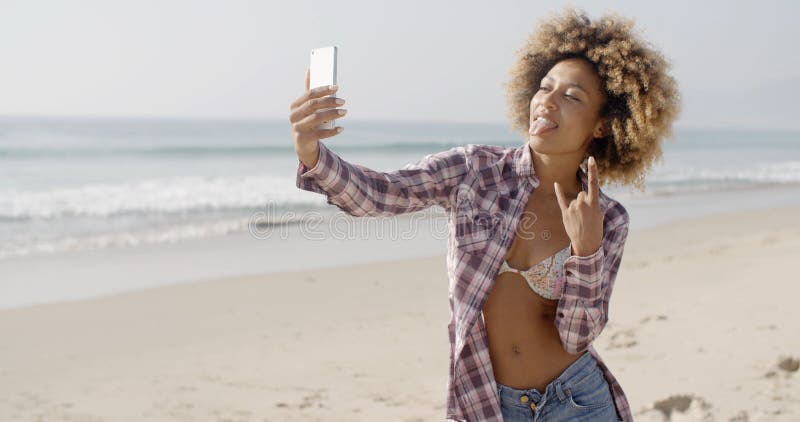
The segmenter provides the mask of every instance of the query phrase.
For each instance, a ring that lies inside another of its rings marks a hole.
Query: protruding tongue
[[[544,119],[537,119],[533,124],[531,128],[530,133],[534,135],[538,135],[546,131],[557,127],[557,125],[548,121]]]

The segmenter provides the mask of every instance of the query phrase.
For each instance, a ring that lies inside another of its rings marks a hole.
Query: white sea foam
[[[781,161],[783,162],[757,163],[747,166],[738,166],[731,168],[712,169],[700,168],[683,168],[665,169],[654,173],[648,180],[652,183],[664,184],[675,183],[700,182],[708,181],[725,182],[800,183],[800,161]]]
[[[262,215],[256,212],[246,217],[169,225],[136,230],[130,230],[81,236],[66,236],[40,240],[19,237],[0,243],[0,259],[19,257],[35,254],[90,250],[136,246],[150,244],[174,243],[179,241],[212,237],[236,233],[249,233],[256,229],[263,239],[266,230],[271,230],[273,234],[279,232],[277,226],[281,224],[295,224],[302,219],[304,215]],[[275,226],[270,228],[265,226]]]
[[[107,217],[123,214],[180,214],[224,210],[257,208],[269,203],[285,208],[295,206],[320,206],[326,203],[321,196],[298,190],[294,179],[257,175],[258,176],[158,178],[118,184],[90,184],[78,187],[56,188],[38,191],[22,191],[18,190],[0,191],[0,218],[8,219],[55,218],[80,216]]]

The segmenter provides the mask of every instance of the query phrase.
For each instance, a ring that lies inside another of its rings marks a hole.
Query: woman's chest
[[[534,192],[527,200],[513,228],[512,241],[504,257],[511,267],[522,270],[539,267],[541,263],[555,255],[562,256],[565,249],[570,246],[570,239],[565,230],[559,206],[548,198],[544,198]]]
[[[460,251],[474,255],[500,254],[511,263],[518,263],[520,267],[538,262],[569,244],[569,239],[565,231],[557,202],[550,201],[535,192],[535,188],[526,180],[513,183],[498,184],[488,188],[483,187],[478,183],[465,183],[458,186],[455,197],[455,204],[451,211],[452,231],[455,245]]]

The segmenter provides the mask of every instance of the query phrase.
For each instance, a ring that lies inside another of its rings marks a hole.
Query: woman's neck
[[[539,185],[537,188],[541,194],[555,196],[554,181],[559,183],[565,195],[569,198],[575,198],[582,187],[580,180],[576,174],[581,161],[581,156],[566,154],[549,155],[536,153],[532,148],[531,154],[533,169],[539,180]],[[526,146],[531,149],[530,145]]]

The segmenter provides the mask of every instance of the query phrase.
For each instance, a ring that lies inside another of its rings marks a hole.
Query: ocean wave
[[[248,226],[248,219],[233,219],[200,224],[186,224],[174,226],[154,228],[137,232],[131,232],[111,233],[77,237],[73,236],[53,239],[35,241],[7,242],[0,244],[0,259],[28,256],[34,254],[92,250],[109,248],[130,247],[144,244],[173,243],[177,241],[223,235],[246,230]]]
[[[240,233],[251,233],[256,239],[267,239],[278,234],[278,227],[282,225],[295,225],[310,217],[304,214],[271,215],[255,212],[245,217],[181,223],[174,223],[136,230],[125,230],[112,232],[33,239],[28,236],[18,236],[0,243],[0,260],[41,254],[132,247],[151,244],[161,244]],[[336,212],[329,209],[316,214],[322,218],[328,218]]]
[[[112,217],[121,215],[140,214],[150,215],[167,214],[212,213],[216,211],[247,210],[264,207],[269,204],[285,209],[298,208],[315,208],[325,204],[324,197],[297,189],[294,179],[263,175],[253,176],[210,177],[185,177],[163,178],[116,184],[92,184],[76,187],[57,188],[38,191],[0,191],[0,220],[51,219],[69,217]]]
[[[282,210],[301,209],[319,209],[327,207],[324,196],[298,189],[293,178],[266,175],[207,177],[200,176],[160,178],[115,184],[90,184],[82,186],[33,191],[16,190],[0,191],[0,221],[13,221],[33,219],[50,219],[76,217],[91,217],[106,218],[125,215],[162,215],[211,214],[221,211],[251,210],[269,205]],[[718,169],[683,169],[658,171],[648,176],[645,195],[679,194],[708,190],[733,189],[758,184],[789,184],[800,183],[800,160],[758,164],[750,168]]]
[[[748,167],[741,166],[732,168],[713,169],[691,168],[663,169],[648,177],[648,182],[660,184],[684,184],[711,182],[728,182],[795,183],[800,182],[800,161],[784,161],[768,163],[756,163]]]

